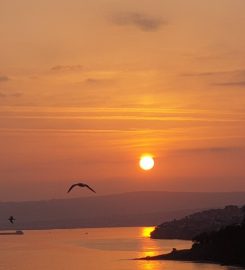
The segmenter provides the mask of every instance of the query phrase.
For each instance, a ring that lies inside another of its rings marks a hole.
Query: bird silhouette
[[[9,222],[13,224],[15,220],[16,219],[12,216],[10,216],[8,220],[11,221]]]
[[[82,183],[77,183],[72,185],[71,185],[67,192],[68,194],[74,187],[78,186],[81,187],[85,187],[89,189],[93,192],[96,193],[96,191],[92,189],[89,185]]]

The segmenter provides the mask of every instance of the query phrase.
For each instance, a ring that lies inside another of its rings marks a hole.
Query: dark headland
[[[241,266],[245,267],[245,217],[240,224],[235,224],[226,226],[218,230],[209,232],[205,232],[198,235],[193,238],[193,244],[191,249],[179,250],[173,249],[171,253],[155,256],[150,256],[140,259],[145,260],[167,260],[188,261],[201,262],[212,263],[216,263],[224,265],[232,265]],[[245,210],[245,207],[242,208]]]
[[[194,213],[183,218],[179,219],[174,219],[170,221],[165,222],[155,227],[154,231],[151,232],[151,238],[156,239],[170,239],[191,240],[197,235],[206,232],[216,231],[223,227],[234,224],[240,224],[243,219],[243,211],[240,207],[233,205],[229,205],[224,208],[220,209],[211,209]]]
[[[15,231],[10,231],[0,232],[0,236],[5,235],[22,235],[25,233],[23,231],[19,230]]]

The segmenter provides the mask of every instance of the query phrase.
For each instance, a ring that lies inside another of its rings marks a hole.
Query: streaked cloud
[[[85,83],[92,85],[100,83],[102,80],[94,78],[89,78],[85,80]]]
[[[126,13],[121,13],[113,16],[112,18],[112,22],[117,25],[122,26],[134,26],[143,31],[148,32],[153,32],[159,30],[162,26],[167,24],[168,23],[164,20],[160,18],[155,17],[141,13],[133,12],[124,12]]]
[[[216,71],[198,72],[194,72],[181,74],[181,76],[188,77],[194,77],[205,78],[210,79],[210,85],[215,86],[234,87],[245,87],[245,70],[243,69],[235,69],[237,70],[223,71]]]
[[[214,83],[213,85],[219,86],[234,87],[245,87],[245,80],[243,81],[230,81],[226,82]]]
[[[23,93],[17,92],[15,93],[13,93],[9,96],[16,97],[18,98],[23,96]]]
[[[23,94],[19,92],[14,93],[10,93],[6,94],[7,93],[0,92],[0,98],[15,97],[17,98],[22,96]]]
[[[0,118],[4,117],[8,118],[39,119],[63,119],[106,120],[136,120],[140,121],[177,122],[205,122],[209,123],[224,122],[229,123],[244,122],[244,113],[237,113],[235,119],[228,113],[226,114],[203,110],[175,109],[159,109],[149,108],[144,109],[136,107],[126,108],[117,107],[113,108],[101,107],[87,107],[81,108],[77,107],[65,107],[61,109],[57,108],[41,107],[37,110],[32,107],[20,107],[12,108],[5,107],[0,110],[1,113]],[[16,111],[16,114],[11,113]],[[15,95],[19,96],[17,92]]]
[[[4,75],[0,75],[0,83],[3,82],[9,81],[11,79],[9,77]]]
[[[236,69],[236,70],[218,71],[214,71],[198,72],[182,73],[181,76],[190,77],[211,77],[216,76],[214,77],[221,76],[244,76],[245,78],[245,69]]]
[[[228,154],[235,153],[244,152],[245,148],[244,147],[236,146],[219,146],[215,147],[199,148],[182,149],[173,151],[174,153],[181,154],[221,154],[230,153]]]
[[[51,69],[51,71],[58,72],[69,72],[80,71],[84,69],[85,68],[81,65],[55,65],[57,66],[53,66]]]
[[[84,82],[86,85],[90,87],[97,86],[107,85],[115,82],[116,80],[117,79],[107,78],[94,78],[90,77],[92,78],[87,78]]]

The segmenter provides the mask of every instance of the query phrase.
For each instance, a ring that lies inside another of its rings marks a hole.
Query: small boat
[[[17,229],[16,234],[21,235],[25,234],[24,233],[23,231],[19,230],[18,231]]]

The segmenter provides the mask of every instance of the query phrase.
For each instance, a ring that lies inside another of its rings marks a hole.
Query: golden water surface
[[[129,259],[146,256],[160,254],[170,251],[174,247],[179,249],[190,247],[191,242],[187,241],[171,240],[151,240],[148,236],[152,228],[107,228],[85,229],[61,230],[31,231],[25,231],[23,235],[0,235],[0,270],[75,270],[79,269],[88,270],[183,270],[221,270],[236,269],[231,267],[224,267],[217,265],[167,261],[138,261]]]

